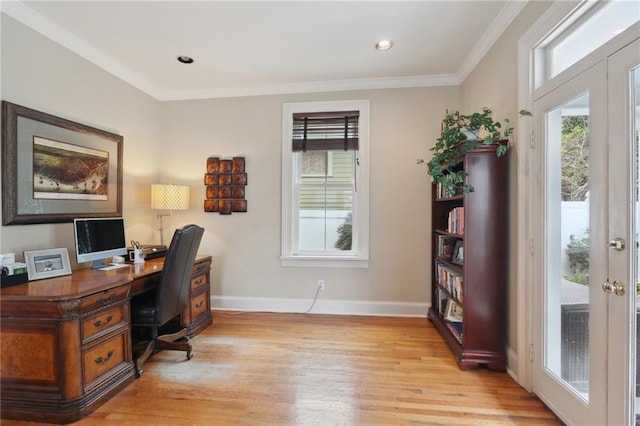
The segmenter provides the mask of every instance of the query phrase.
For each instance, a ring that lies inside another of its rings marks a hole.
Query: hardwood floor
[[[195,357],[187,362],[183,353],[166,351],[153,355],[144,366],[144,375],[85,419],[73,424],[79,426],[98,425],[411,425],[561,425],[555,416],[534,396],[526,392],[506,374],[486,370],[460,371],[448,349],[426,318],[404,318],[287,314],[214,312],[214,324],[192,340]],[[24,425],[36,423],[2,421],[2,425]]]

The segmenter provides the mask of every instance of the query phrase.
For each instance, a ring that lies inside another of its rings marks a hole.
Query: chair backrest
[[[189,302],[189,289],[194,263],[204,231],[204,228],[191,224],[183,227],[175,231],[165,258],[163,270],[157,292],[155,304],[156,323],[162,325],[186,310]]]

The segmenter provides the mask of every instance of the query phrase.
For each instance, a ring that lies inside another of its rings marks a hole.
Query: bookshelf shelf
[[[482,146],[460,158],[460,164],[467,174],[467,183],[474,188],[473,192],[442,198],[438,197],[441,193],[434,184],[432,190],[432,227],[433,231],[431,305],[427,315],[455,356],[460,369],[474,369],[483,364],[492,370],[506,371],[505,341],[506,337],[506,271],[505,260],[507,256],[507,157],[496,157],[496,146]]]

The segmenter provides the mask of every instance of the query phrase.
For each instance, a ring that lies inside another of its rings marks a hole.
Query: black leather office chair
[[[205,229],[195,225],[188,225],[175,231],[165,258],[163,270],[156,290],[133,298],[131,302],[132,334],[146,331],[144,337],[149,339],[140,355],[135,358],[136,377],[143,375],[142,364],[154,353],[162,349],[187,351],[187,359],[192,359],[192,347],[189,341],[187,327],[163,335],[159,335],[160,328],[167,325],[182,314],[188,306],[189,300],[189,290],[195,258]]]

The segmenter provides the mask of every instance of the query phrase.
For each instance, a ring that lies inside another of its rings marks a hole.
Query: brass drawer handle
[[[99,319],[93,323],[95,327],[102,327],[110,324],[114,316],[110,315],[106,318],[106,322],[103,323],[102,320]]]
[[[99,365],[102,365],[106,363],[111,359],[114,354],[115,351],[112,348],[107,354],[106,358],[101,357],[101,356],[95,359],[94,362]]]
[[[105,298],[101,298],[97,300],[97,303],[100,305],[105,305],[111,303],[115,298],[115,294],[111,294],[111,295]]]
[[[203,299],[202,301],[201,301],[195,305],[195,308],[199,308],[203,305],[204,301]]]
[[[194,285],[196,286],[199,286],[206,282],[206,277],[202,276],[198,278],[194,281]]]

